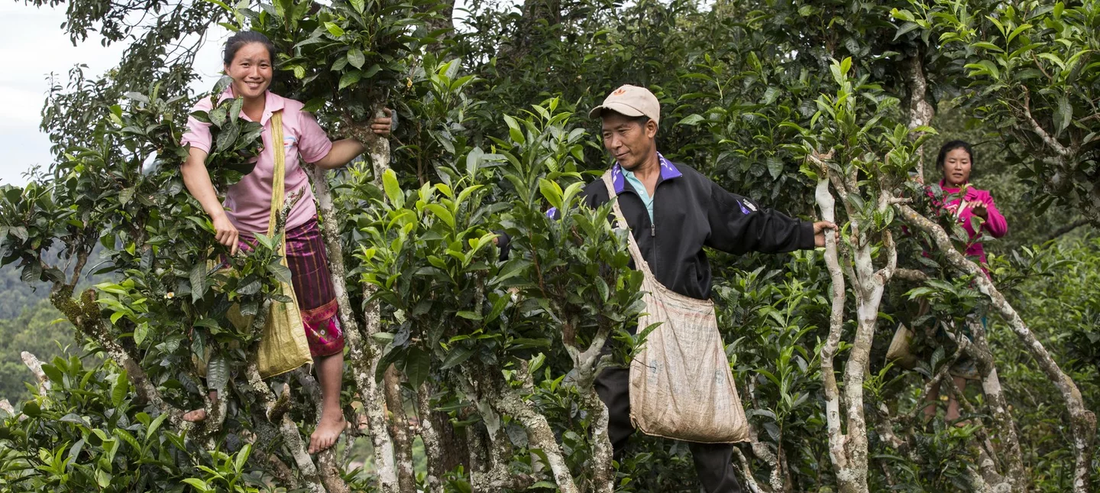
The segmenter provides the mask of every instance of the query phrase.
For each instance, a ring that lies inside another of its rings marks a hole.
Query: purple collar
[[[683,175],[674,164],[658,152],[658,156],[660,165],[658,183],[664,180],[681,177]],[[616,162],[612,169],[612,177],[616,195],[620,194],[624,191],[625,185],[625,179],[620,165]]]

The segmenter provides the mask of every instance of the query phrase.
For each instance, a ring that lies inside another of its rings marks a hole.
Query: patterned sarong
[[[338,318],[338,306],[328,267],[327,252],[320,233],[315,216],[311,221],[288,231],[286,237],[287,264],[292,274],[292,284],[298,303],[312,356],[317,357],[331,356],[342,352],[346,341]],[[240,242],[240,249],[246,252],[252,249],[250,244],[254,239],[245,239],[242,235]]]

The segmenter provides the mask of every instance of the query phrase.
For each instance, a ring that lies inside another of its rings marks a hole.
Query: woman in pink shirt
[[[224,205],[219,201],[204,162],[212,146],[210,125],[191,117],[182,143],[190,145],[189,156],[181,168],[185,185],[211,218],[218,242],[230,248],[233,255],[240,248],[250,249],[249,243],[257,232],[267,233],[271,203],[276,146],[281,146],[285,156],[285,189],[287,198],[300,196],[286,219],[286,251],[294,288],[322,391],[322,416],[310,440],[309,453],[316,453],[332,446],[346,425],[339,405],[342,381],[344,337],[337,314],[337,306],[327,265],[327,255],[318,229],[316,208],[308,179],[299,161],[309,162],[322,169],[342,167],[365,150],[365,145],[353,139],[331,141],[312,116],[302,110],[303,104],[268,91],[273,75],[274,45],[261,33],[243,30],[228,39],[224,51],[224,72],[233,80],[220,99],[243,98],[242,118],[263,124],[263,147],[253,171],[228,188]],[[272,114],[282,111],[283,143],[272,142]],[[382,136],[389,135],[391,120],[387,116],[372,122],[372,131]],[[202,409],[188,412],[183,419],[195,422],[206,418]],[[192,111],[212,109],[211,101],[204,97]]]
[[[978,260],[980,265],[985,272],[986,258],[982,243],[975,241],[981,237],[980,230],[995,238],[1003,237],[1007,232],[1007,222],[997,208],[989,192],[970,186],[969,180],[974,160],[974,155],[970,144],[960,140],[954,140],[942,145],[937,158],[937,165],[943,174],[943,178],[939,184],[947,197],[942,207],[953,215],[968,233],[970,241],[965,252],[967,256]],[[951,372],[955,385],[964,392],[967,381],[979,378],[972,359],[963,357],[952,367]],[[927,420],[936,414],[934,403],[939,399],[939,388],[935,385],[925,399],[930,403],[923,409]],[[959,405],[955,397],[950,397],[945,419],[950,422],[959,419]]]
[[[981,236],[975,229],[971,218],[976,217],[981,219],[978,223],[981,229],[994,238],[1003,237],[1007,232],[1006,220],[996,207],[993,199],[988,191],[978,189],[969,185],[969,178],[973,163],[973,154],[970,144],[964,141],[958,140],[946,143],[942,146],[937,159],[937,164],[944,177],[939,184],[944,192],[955,197],[946,201],[943,207],[956,216],[969,235],[971,241],[968,245],[965,254],[978,259],[983,268],[986,263],[986,258],[982,244],[974,241]]]

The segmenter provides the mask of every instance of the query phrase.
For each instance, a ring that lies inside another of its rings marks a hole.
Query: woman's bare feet
[[[322,406],[321,417],[317,426],[310,439],[309,454],[316,454],[333,446],[347,425],[341,409],[340,400],[343,366],[343,356],[341,352],[334,355],[315,358],[316,369],[322,395]]]
[[[333,412],[327,412],[327,410],[322,412],[322,417],[310,439],[310,445],[308,451],[311,454],[319,453],[333,446],[347,425],[347,423],[338,408]]]
[[[183,415],[182,420],[190,422],[200,422],[206,419],[206,411],[202,407],[188,412]],[[208,397],[212,405],[216,406],[218,397],[217,391],[209,391]]]
[[[200,408],[185,413],[182,418],[184,421],[193,422],[200,422],[206,419],[206,413],[205,409]]]

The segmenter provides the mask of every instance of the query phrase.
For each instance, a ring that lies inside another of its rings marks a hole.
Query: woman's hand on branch
[[[371,129],[373,133],[383,137],[388,137],[391,132],[393,121],[393,110],[388,108],[383,108],[384,116],[373,119],[371,123]]]

